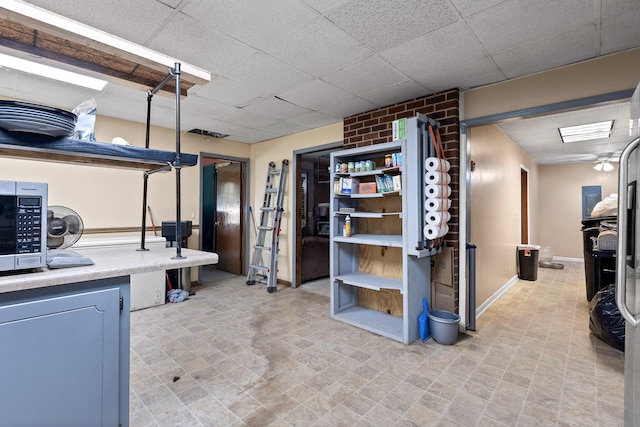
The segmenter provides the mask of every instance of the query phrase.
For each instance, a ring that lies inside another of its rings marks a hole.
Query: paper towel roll
[[[428,157],[425,161],[425,169],[428,171],[441,171],[448,172],[450,169],[450,163],[446,160],[435,157]]]
[[[441,183],[449,185],[451,181],[451,178],[449,174],[445,172],[435,171],[427,171],[425,174],[425,184],[439,184]]]
[[[432,225],[438,225],[442,223],[446,223],[450,220],[451,216],[449,212],[428,212],[425,216],[425,220],[427,224]]]
[[[431,212],[446,211],[451,207],[451,200],[443,198],[430,198],[425,199],[424,207],[427,212]]]
[[[449,228],[447,224],[434,225],[426,224],[423,229],[425,237],[430,240],[433,240],[437,238],[445,235],[449,232]]]
[[[426,185],[425,192],[427,198],[446,198],[450,197],[451,193],[451,187],[447,185],[439,184],[430,184]]]

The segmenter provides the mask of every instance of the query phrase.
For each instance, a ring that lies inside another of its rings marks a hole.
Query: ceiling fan
[[[621,152],[615,152],[611,153],[605,153],[597,156],[597,160],[594,161],[595,164],[593,168],[598,171],[602,171],[607,172],[614,170],[614,166],[610,164],[613,162],[619,162],[619,159]]]

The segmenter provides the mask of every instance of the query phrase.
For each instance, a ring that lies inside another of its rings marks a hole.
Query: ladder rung
[[[277,169],[272,171],[269,173],[272,175],[279,175],[281,173],[281,169]]]
[[[266,246],[255,245],[254,248],[260,250],[269,250],[270,252],[271,248],[272,247]]]
[[[270,188],[266,189],[266,192],[269,193],[277,193],[278,191],[278,189],[276,188]]]
[[[269,231],[273,230],[273,227],[269,226],[258,226],[259,231],[260,230],[264,230]]]
[[[261,207],[261,211],[266,212],[276,211],[277,208],[275,207]]]
[[[269,271],[269,268],[264,266],[254,265],[250,265],[250,268],[257,269],[255,270]]]

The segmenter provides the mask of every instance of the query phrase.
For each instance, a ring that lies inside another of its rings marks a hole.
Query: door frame
[[[291,285],[294,289],[301,283],[297,283],[296,275],[297,271],[297,266],[298,252],[301,252],[301,248],[298,242],[298,236],[301,232],[301,228],[297,213],[298,202],[297,189],[294,187],[290,193],[292,196],[292,204],[294,212],[294,224],[292,236],[292,242]],[[333,149],[338,150],[344,146],[344,140],[334,142],[292,151],[292,175],[294,185],[297,181],[298,174],[301,173],[301,167],[298,163],[298,156],[305,154]]]
[[[458,262],[459,294],[459,307],[458,311],[460,316],[459,331],[466,332],[466,328],[469,323],[469,304],[467,245],[473,242],[469,241],[471,230],[471,189],[470,185],[471,175],[470,145],[467,136],[469,128],[495,124],[506,121],[541,116],[593,106],[601,103],[622,101],[631,98],[635,88],[605,94],[597,95],[517,110],[469,119],[460,121],[460,162],[459,203],[459,213],[465,217],[459,221],[459,258]],[[465,179],[461,179],[463,170]],[[471,311],[475,314],[475,309]]]
[[[250,159],[200,151],[199,171],[200,175],[199,180],[199,202],[198,249],[202,250],[202,240],[203,236],[201,230],[200,224],[203,217],[203,204],[204,190],[203,186],[204,166],[203,158],[207,158],[218,159],[226,161],[235,162],[243,164],[244,174],[241,178],[241,184],[245,192],[245,206],[239,206],[243,211],[242,220],[243,218],[243,226],[242,233],[244,236],[243,264],[242,268],[246,271],[248,263],[248,258],[250,254],[250,229],[248,226],[251,220],[249,215],[248,202],[250,199]],[[198,277],[200,280],[203,266],[198,266]]]
[[[521,189],[520,209],[521,213],[520,219],[521,227],[521,244],[530,244],[530,191],[529,169],[520,163]],[[527,239],[522,239],[523,235]],[[527,181],[523,181],[523,176],[524,178]],[[524,232],[526,230],[526,237]],[[525,225],[526,229],[524,229]]]

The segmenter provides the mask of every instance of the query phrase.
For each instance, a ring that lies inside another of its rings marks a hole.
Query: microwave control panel
[[[42,202],[40,197],[18,197],[17,216],[17,226],[16,233],[17,253],[21,254],[28,253],[36,253],[41,252],[42,246],[41,236],[42,228]]]

